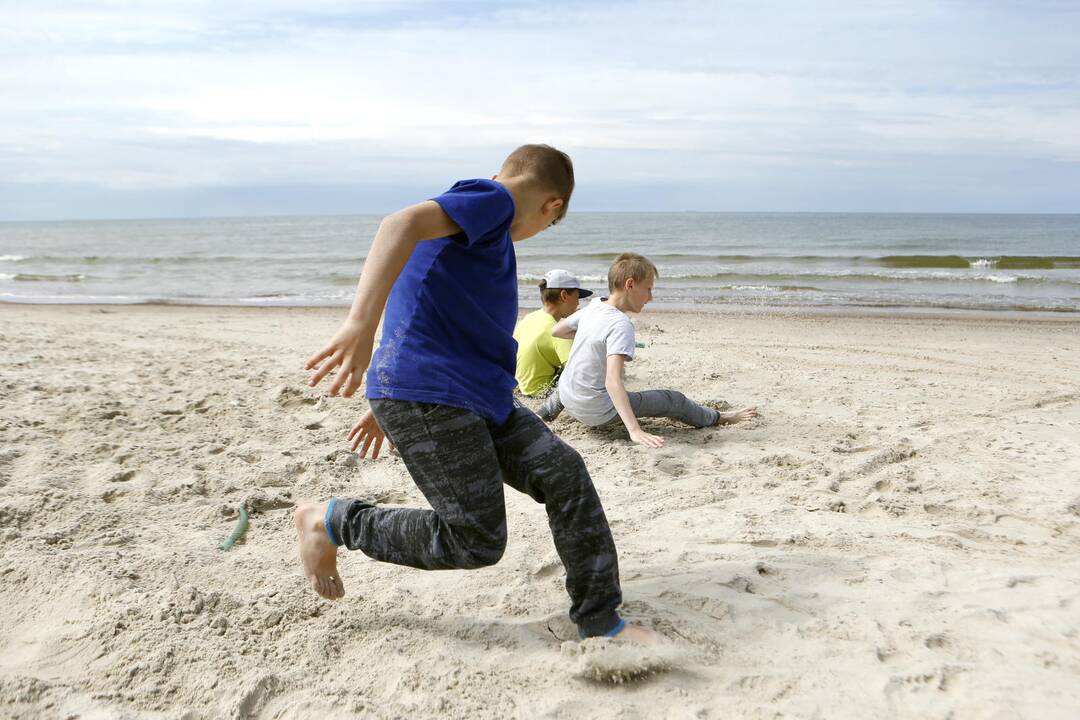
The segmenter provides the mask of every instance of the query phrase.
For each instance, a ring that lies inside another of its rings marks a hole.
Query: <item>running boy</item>
[[[635,330],[626,313],[639,313],[652,298],[652,288],[658,273],[656,266],[646,258],[636,253],[622,253],[611,265],[608,276],[609,298],[595,300],[582,310],[556,324],[552,331],[553,337],[574,338],[572,351],[557,388],[541,409],[539,416],[548,421],[554,420],[564,408],[579,421],[592,426],[606,425],[620,418],[634,442],[653,448],[660,448],[664,442],[662,437],[644,432],[637,420],[643,417],[664,417],[676,419],[698,428],[744,421],[757,416],[756,408],[750,407],[731,412],[723,412],[696,404],[680,392],[672,390],[650,390],[642,392],[627,392],[624,383],[624,363],[633,359],[635,352]]]
[[[551,331],[556,322],[573,314],[578,309],[579,299],[591,296],[593,292],[581,288],[578,279],[566,270],[556,269],[547,273],[540,283],[542,308],[528,314],[517,323],[513,335],[518,344],[515,374],[519,389],[523,395],[531,397],[546,397],[552,390],[557,379],[569,357],[572,341],[552,337]]]
[[[387,216],[376,233],[347,319],[325,347],[308,360],[313,386],[339,367],[328,393],[351,396],[366,378],[370,408],[349,433],[354,448],[363,442],[362,457],[372,447],[375,458],[385,436],[393,443],[432,510],[384,508],[356,499],[333,499],[321,505],[299,505],[294,515],[303,570],[315,592],[329,600],[345,594],[336,563],[339,545],[381,561],[428,570],[485,567],[499,561],[507,539],[503,482],[545,504],[554,542],[565,569],[571,616],[583,638],[604,635],[649,642],[658,637],[653,631],[625,623],[615,609],[622,603],[616,550],[597,492],[579,454],[555,436],[536,415],[513,402],[515,343],[511,335],[518,309],[514,242],[529,238],[563,218],[574,186],[572,163],[567,155],[546,145],[526,145],[511,153],[494,179],[461,180],[440,196]],[[372,358],[375,330],[386,306],[380,346]]]

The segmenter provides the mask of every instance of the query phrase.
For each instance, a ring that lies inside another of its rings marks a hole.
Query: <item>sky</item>
[[[1080,201],[1080,1],[864,2],[551,2],[259,0],[145,2],[0,0],[0,220],[381,213],[437,194],[458,178],[494,175],[506,153],[524,142],[547,142],[572,154],[577,175],[573,209],[615,211],[1079,212]]]

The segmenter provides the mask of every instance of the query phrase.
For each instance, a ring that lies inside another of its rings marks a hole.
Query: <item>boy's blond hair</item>
[[[651,276],[655,278],[660,276],[655,264],[642,255],[631,252],[621,254],[615,259],[610,267],[608,275],[608,285],[609,293],[624,289],[627,280],[632,278],[636,282],[642,282]]]
[[[527,177],[539,187],[554,193],[564,201],[558,216],[553,222],[558,223],[566,214],[575,183],[573,166],[570,157],[565,153],[545,144],[527,144],[516,149],[504,161],[499,174],[508,177]]]

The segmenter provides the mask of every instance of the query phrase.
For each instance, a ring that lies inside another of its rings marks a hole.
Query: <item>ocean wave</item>
[[[283,255],[266,256],[254,255],[246,256],[228,255],[144,256],[122,255],[67,255],[50,254],[46,255],[1,255],[0,261],[24,263],[83,265],[99,266],[104,265],[151,265],[155,266],[246,263],[289,264],[311,264],[326,267],[342,264],[353,266],[363,262],[365,258],[362,254],[346,256],[314,255],[299,255],[295,256]]]
[[[999,269],[1020,270],[1073,269],[1080,268],[1080,257],[1072,256],[1025,256],[965,257],[957,255],[894,255],[877,258],[878,262],[885,267],[898,268],[950,268]]]
[[[18,282],[80,282],[87,277],[82,274],[73,274],[57,275],[24,273],[13,274],[15,275],[0,274],[1,279],[11,279]]]
[[[741,265],[756,263],[785,263],[795,265],[811,265],[830,264],[856,266],[875,266],[898,269],[986,269],[1033,270],[1080,269],[1080,256],[1013,256],[944,254],[940,255],[891,255],[881,256],[859,255],[822,255],[744,254],[648,253],[648,257],[663,270],[665,265],[696,264],[705,263]],[[571,268],[577,263],[601,260],[611,261],[618,253],[557,253],[519,254],[519,261]]]
[[[748,285],[789,285],[807,281],[817,283],[827,282],[840,283],[862,282],[876,284],[887,283],[954,282],[977,285],[981,283],[1060,286],[1080,287],[1080,279],[1052,278],[1040,275],[991,273],[953,272],[942,270],[906,270],[869,272],[852,269],[832,272],[795,271],[765,272],[736,272],[724,271],[713,273],[662,273],[657,282],[658,286],[696,282],[706,284],[720,283],[725,281]],[[606,285],[606,277],[579,275],[582,284],[587,287],[598,284]],[[519,283],[523,285],[535,285],[543,276],[529,273],[519,274]]]
[[[607,279],[607,275],[583,274],[574,274],[582,284],[592,284],[603,283],[606,287]],[[518,279],[519,283],[536,284],[546,276],[543,274],[529,273],[527,272],[518,274]]]

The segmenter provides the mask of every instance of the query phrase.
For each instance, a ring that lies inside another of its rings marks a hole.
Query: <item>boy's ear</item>
[[[545,201],[542,209],[543,209],[544,214],[549,214],[557,211],[564,206],[565,202],[562,198],[552,197]]]

